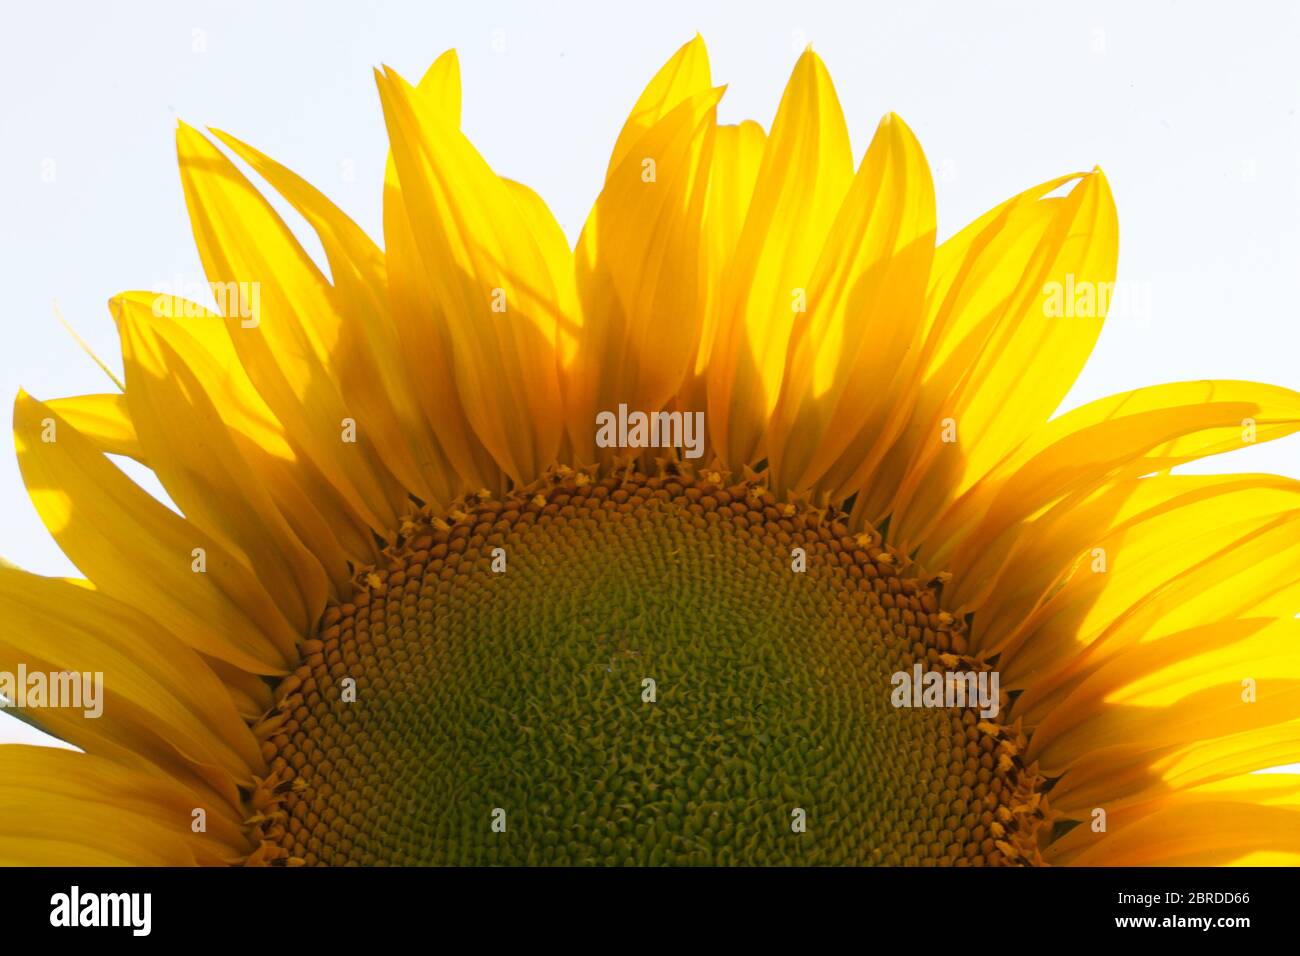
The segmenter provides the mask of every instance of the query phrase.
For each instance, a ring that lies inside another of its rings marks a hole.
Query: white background
[[[709,44],[715,83],[728,83],[721,120],[757,119],[768,127],[796,55],[810,41],[832,71],[859,158],[881,114],[893,109],[914,128],[934,166],[942,237],[1018,190],[1058,174],[1101,165],[1113,186],[1121,222],[1120,282],[1134,294],[1125,313],[1112,316],[1066,407],[1143,384],[1207,377],[1257,379],[1300,389],[1297,283],[1300,259],[1300,6],[1292,3],[726,3],[694,2],[386,3],[42,3],[6,5],[0,25],[0,403],[7,410],[20,385],[41,399],[113,388],[53,318],[54,302],[101,356],[120,368],[107,298],[130,288],[176,289],[202,280],[179,185],[174,148],[175,120],[224,128],[309,178],[378,238],[385,135],[371,68],[388,63],[414,81],[443,49],[459,49],[465,90],[464,129],[501,173],[532,184],[547,198],[572,240],[597,192],[615,135],[645,81],[697,29]],[[0,557],[43,574],[76,573],[44,531],[28,500],[12,452],[0,453]],[[1197,465],[1196,470],[1269,471],[1300,477],[1300,436]],[[34,740],[33,731],[0,714],[0,740]]]

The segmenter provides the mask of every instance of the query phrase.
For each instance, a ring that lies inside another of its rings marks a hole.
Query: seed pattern
[[[779,499],[755,478],[732,483],[716,472],[688,473],[675,464],[653,477],[627,465],[603,474],[558,470],[539,486],[497,501],[484,493],[437,517],[424,511],[409,518],[381,566],[358,573],[350,601],[328,607],[316,638],[304,643],[302,665],[277,688],[278,708],[258,727],[271,772],[254,793],[257,862],[317,865],[506,864],[656,865],[661,864],[1013,864],[1038,862],[1037,836],[1047,810],[1036,769],[1021,762],[1021,729],[980,718],[977,709],[894,709],[889,676],[921,660],[927,670],[986,670],[989,665],[966,656],[964,627],[941,609],[938,585],[901,573],[907,560],[880,547],[874,533],[851,535],[834,513]],[[807,551],[807,573],[791,571],[795,547]],[[507,571],[492,571],[492,549],[504,548]],[[355,680],[356,701],[343,700],[344,679]],[[806,815],[805,833],[790,826],[797,807]],[[492,829],[496,809],[504,812],[504,832]],[[654,680],[655,700],[646,702],[646,677]]]

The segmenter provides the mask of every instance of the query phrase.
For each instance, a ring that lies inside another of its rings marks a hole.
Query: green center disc
[[[959,654],[965,639],[928,585],[899,575],[892,556],[813,511],[782,503],[764,489],[687,477],[623,474],[592,482],[573,476],[507,501],[476,500],[446,519],[416,518],[383,567],[361,575],[351,602],[330,607],[281,705],[289,719],[272,740],[284,818],[260,833],[303,864],[541,864],[560,865],[895,864],[1020,862],[1029,857],[1038,818],[1035,779],[1022,769],[1012,732],[970,708],[895,708],[891,675],[914,666],[984,668]]]

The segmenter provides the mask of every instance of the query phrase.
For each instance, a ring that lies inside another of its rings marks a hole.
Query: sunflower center
[[[899,673],[989,673],[989,667],[966,656],[962,627],[940,609],[936,588],[896,571],[900,560],[821,513],[782,502],[752,483],[723,487],[717,475],[648,477],[629,472],[594,480],[567,473],[541,489],[505,500],[475,499],[443,518],[415,517],[380,567],[360,575],[352,600],[329,608],[300,668],[279,688],[284,721],[268,742],[276,801],[257,835],[282,849],[281,858],[309,864],[873,864],[1032,862],[1042,808],[1035,775],[1021,765],[1019,733],[978,706],[897,706]]]

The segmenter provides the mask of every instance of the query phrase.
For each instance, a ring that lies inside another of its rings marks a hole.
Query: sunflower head
[[[213,301],[128,291],[110,301],[125,369],[118,391],[43,401],[20,393],[13,418],[19,461],[36,509],[85,580],[46,579],[0,565],[0,671],[102,673],[106,695],[101,717],[29,702],[21,714],[85,752],[4,747],[0,854],[14,862],[357,864],[984,864],[1221,862],[1300,852],[1295,779],[1251,772],[1297,759],[1300,689],[1294,654],[1300,598],[1300,485],[1271,475],[1175,475],[1177,465],[1300,429],[1300,394],[1244,381],[1174,383],[1116,395],[1053,417],[1100,333],[1118,258],[1115,204],[1101,171],[1063,175],[1027,189],[937,244],[932,176],[915,135],[890,113],[857,163],[828,71],[811,48],[799,57],[771,124],[721,124],[704,43],[695,37],[650,80],[619,135],[597,200],[573,246],[537,193],[497,174],[461,131],[458,61],[444,53],[416,85],[385,68],[375,75],[391,145],[383,187],[383,247],[306,181],[232,135],[180,125],[176,137],[185,198]],[[315,263],[237,161],[281,195],[319,239],[327,262]],[[147,495],[108,456],[126,456],[153,470],[175,507]]]

